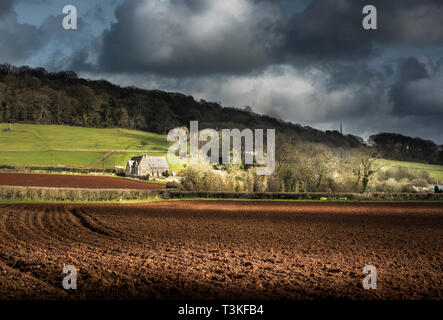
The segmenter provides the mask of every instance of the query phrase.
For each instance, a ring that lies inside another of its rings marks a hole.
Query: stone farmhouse
[[[132,157],[127,163],[125,171],[125,176],[143,176],[158,177],[162,177],[163,172],[169,171],[169,166],[165,157],[155,157],[145,155]]]

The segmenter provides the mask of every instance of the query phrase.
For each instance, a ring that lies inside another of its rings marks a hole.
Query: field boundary
[[[171,190],[167,193],[167,197],[177,199],[184,198],[188,198],[237,199],[253,199],[257,200],[261,199],[278,200],[344,200],[392,200],[405,201],[409,200],[422,201],[443,201],[443,194],[429,193],[274,193],[270,192],[262,193],[252,193],[216,192],[206,192],[184,191],[175,191]]]
[[[166,190],[152,189],[98,189],[74,188],[62,188],[40,187],[20,187],[0,186],[0,200],[6,200],[10,199],[23,200],[56,201],[109,201],[138,200],[150,198],[165,198],[165,194]]]
[[[197,199],[256,200],[313,200],[344,201],[443,201],[443,194],[425,193],[367,193],[363,194],[355,193],[243,193],[221,192],[206,192],[180,191],[177,189],[148,189],[144,190],[136,189],[97,189],[75,188],[34,187],[0,186],[0,200],[22,200],[53,201],[79,201],[83,202],[136,200],[141,201],[148,199],[177,199],[175,200]]]
[[[107,168],[103,169],[97,168],[75,167],[57,167],[35,166],[20,166],[0,165],[0,173],[42,173],[65,174],[89,174],[93,173],[102,174],[113,174],[117,171],[114,169]]]

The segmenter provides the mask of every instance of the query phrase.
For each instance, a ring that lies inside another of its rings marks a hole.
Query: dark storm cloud
[[[5,13],[9,12],[12,8],[14,1],[15,0],[2,0],[0,3],[0,16],[1,16]]]
[[[334,59],[340,59],[344,60],[367,57],[372,51],[372,42],[375,37],[375,33],[363,30],[362,25],[362,6],[356,3],[360,1],[321,1],[315,0],[302,12],[296,13],[291,19],[284,30],[285,44],[282,48],[282,56],[287,54],[297,58],[301,62],[305,63],[314,61],[317,63],[327,60]]]
[[[189,76],[216,73],[242,73],[269,65],[272,61],[272,51],[278,42],[278,37],[274,33],[274,28],[278,23],[279,13],[275,6],[265,1],[255,2],[247,0],[235,0],[213,1],[192,0],[182,1],[175,0],[159,1],[148,1],[136,0],[126,2],[116,9],[117,22],[103,35],[103,46],[100,58],[100,65],[105,71],[122,72],[150,72],[167,75],[182,75]]]
[[[429,122],[438,120],[431,117],[443,117],[443,94],[441,89],[443,86],[443,69],[440,62],[435,67],[419,61],[415,58],[409,58],[399,62],[397,69],[397,81],[392,87],[390,93],[390,98],[394,107],[393,111],[395,115],[402,116],[430,116]]]
[[[5,12],[0,19],[0,62],[6,62],[13,63],[29,57],[42,45],[42,38],[37,28],[28,24],[22,24],[17,22],[17,15],[13,12]]]
[[[443,4],[441,0],[374,0],[369,2],[377,7],[379,30],[366,31],[362,27],[362,8],[368,4],[368,0],[323,0],[301,1],[302,6],[288,5],[288,1],[258,0],[215,1],[199,0],[168,0],[164,1],[144,0],[125,1],[116,11],[117,22],[103,34],[103,45],[98,66],[101,70],[113,72],[148,72],[170,76],[190,76],[219,73],[230,74],[248,73],[274,64],[289,63],[299,67],[314,65],[322,67],[326,63],[362,61],[375,57],[384,50],[379,47],[397,45],[413,45],[436,46],[443,44]],[[288,7],[299,8],[293,10]]]
[[[379,13],[380,27],[380,41],[389,44],[396,44],[400,43],[419,46],[430,46],[434,45],[439,46],[443,45],[443,21],[441,18],[443,14],[443,1],[439,0],[405,0],[385,1],[379,0],[374,2],[377,6]]]
[[[48,35],[45,30],[40,29],[33,25],[19,22],[17,14],[14,10],[14,4],[30,2],[32,0],[1,0],[0,3],[0,63],[7,62],[12,64],[21,62],[31,57],[35,54],[45,45]],[[37,0],[33,2],[42,2],[45,0]]]
[[[429,77],[425,64],[420,62],[415,58],[409,58],[400,61],[398,67],[398,77],[400,83],[405,83],[416,80],[424,79]]]
[[[285,42],[280,55],[295,58],[294,63],[320,63],[326,61],[337,61],[362,60],[379,53],[376,46],[405,44],[409,45],[443,45],[443,2],[439,0],[387,0],[333,0],[329,1],[313,0],[306,9],[293,15],[284,31]],[[367,31],[362,28],[362,8],[368,4],[374,5],[377,9],[378,17],[378,30]]]

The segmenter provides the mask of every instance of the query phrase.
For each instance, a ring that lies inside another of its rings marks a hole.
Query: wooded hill
[[[410,161],[420,161],[432,163],[443,163],[443,153],[434,142],[430,140],[426,140],[416,137],[414,138],[393,133],[381,133],[370,136],[369,143],[380,151],[381,155],[382,156],[387,159]]]
[[[230,107],[223,107],[219,104],[202,100],[196,101],[193,97],[178,93],[141,89],[133,87],[121,87],[104,80],[94,81],[79,78],[73,71],[51,73],[42,68],[18,67],[3,63],[0,67],[0,122],[67,125],[100,128],[120,128],[135,129],[163,134],[176,127],[184,126],[189,127],[189,120],[199,120],[199,129],[210,128],[220,129],[227,128],[274,128],[292,141],[299,141],[319,143],[332,147],[351,148],[365,146],[363,139],[357,136],[349,134],[344,135],[337,131],[323,131],[267,116],[254,113],[248,106],[241,109]],[[414,138],[414,152],[390,152],[395,149],[408,148],[404,142],[409,140],[400,135],[395,135],[395,139],[373,136],[371,140],[387,158],[402,160],[410,160],[432,162],[443,161],[443,156],[438,152],[436,143]]]
[[[278,131],[306,141],[322,143],[334,147],[357,147],[363,145],[363,140],[359,137],[351,135],[343,135],[336,131],[322,131],[310,127],[283,121],[269,116],[256,114],[249,108],[239,109],[231,107],[223,107],[219,104],[202,100],[196,101],[193,97],[182,94],[155,90],[145,90],[132,87],[120,87],[104,80],[92,81],[78,78],[74,72],[64,72],[50,73],[42,68],[16,67],[5,64],[0,66],[0,122],[12,122],[42,124],[52,124],[102,128],[121,127],[119,128],[135,129],[164,134],[173,128],[181,126],[189,127],[189,120],[199,120],[199,129],[210,128],[220,129],[227,128],[274,128]]]

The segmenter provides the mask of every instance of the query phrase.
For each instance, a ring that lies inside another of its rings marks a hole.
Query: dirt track
[[[68,175],[36,174],[0,173],[0,185],[13,186],[45,187],[68,188],[108,189],[138,189],[142,190],[147,189],[164,189],[166,185],[140,181],[104,176],[90,176]]]
[[[141,204],[103,205],[21,204],[0,206],[0,299],[83,299],[124,298],[173,299],[191,298],[204,299],[308,299],[331,298],[370,299],[443,299],[442,260],[443,203],[314,203],[195,201],[172,201]],[[63,264],[75,265],[78,269],[78,290],[67,292],[61,288]],[[364,290],[361,283],[363,278],[362,267],[369,264],[376,265],[378,277],[377,290]]]

